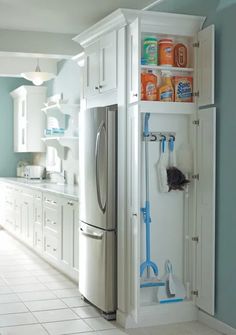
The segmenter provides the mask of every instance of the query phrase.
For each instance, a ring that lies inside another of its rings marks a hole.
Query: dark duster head
[[[185,186],[189,183],[189,179],[188,181],[185,176],[178,168],[174,167],[171,167],[167,169],[167,177],[169,189],[169,193],[172,190],[179,190],[183,191]]]

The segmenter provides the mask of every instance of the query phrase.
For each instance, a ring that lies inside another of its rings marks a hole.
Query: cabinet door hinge
[[[198,40],[197,42],[195,42],[191,45],[194,47],[195,47],[199,48],[200,44]]]
[[[199,174],[194,174],[193,176],[192,174],[192,179],[199,180]]]
[[[191,123],[193,123],[193,125],[199,126],[200,122],[199,120],[195,120]]]
[[[193,295],[197,297],[198,297],[199,293],[198,290],[192,290],[191,293]]]
[[[193,238],[192,236],[192,241],[195,242],[199,242],[199,237],[198,236],[194,236]]]
[[[199,91],[195,91],[197,92],[193,92],[192,95],[194,97],[199,97],[200,95]]]

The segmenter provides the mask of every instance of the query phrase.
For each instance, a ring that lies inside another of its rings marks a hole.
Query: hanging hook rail
[[[142,139],[144,142],[146,137],[147,142],[148,141],[153,142],[162,141],[164,137],[165,139],[166,137],[166,141],[170,141],[171,139],[175,142],[176,134],[175,132],[149,132],[149,134],[149,135],[145,137],[145,139],[143,134]]]

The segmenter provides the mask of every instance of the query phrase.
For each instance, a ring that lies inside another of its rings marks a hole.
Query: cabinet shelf
[[[145,113],[166,114],[183,114],[190,115],[194,113],[196,109],[196,104],[194,103],[170,102],[150,101],[140,101],[139,104],[141,113]]]
[[[56,148],[58,155],[60,158],[61,159],[65,159],[68,150],[71,150],[72,154],[75,159],[78,159],[78,137],[68,136],[61,136],[56,137],[46,137],[42,138],[42,141],[48,146],[52,146]]]
[[[164,71],[177,72],[188,72],[190,73],[194,71],[194,69],[192,68],[187,68],[175,67],[165,66],[149,65],[141,65],[141,69],[148,69]]]
[[[59,112],[65,115],[67,115],[72,116],[74,112],[76,112],[79,108],[79,104],[75,104],[59,103],[55,103],[55,104],[47,106],[47,107],[42,108],[42,112],[43,111],[49,116],[54,116]]]

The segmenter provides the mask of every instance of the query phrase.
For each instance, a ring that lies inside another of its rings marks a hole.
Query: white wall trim
[[[143,10],[145,11],[150,9],[159,4],[165,1],[166,0],[157,0],[155,1],[142,9]]]
[[[236,329],[216,319],[216,318],[209,315],[199,310],[198,315],[198,320],[202,323],[215,330],[221,333],[228,335],[236,335]]]

